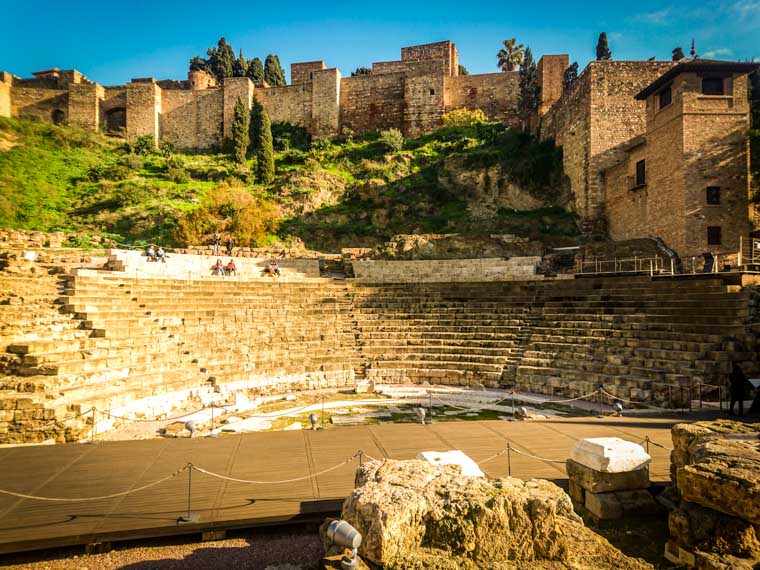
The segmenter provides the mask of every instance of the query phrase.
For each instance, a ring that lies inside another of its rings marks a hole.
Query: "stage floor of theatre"
[[[638,442],[647,437],[663,447],[648,445],[652,460],[650,471],[652,481],[669,481],[671,436],[670,429],[675,422],[695,420],[674,414],[654,417],[580,418],[545,421],[462,421],[420,424],[381,424],[333,428],[315,431],[288,431],[201,438],[158,439],[49,446],[23,446],[0,448],[0,489],[27,495],[72,499],[110,495],[136,489],[171,475],[189,464],[224,476],[260,482],[246,483],[224,480],[192,469],[190,507],[197,521],[179,525],[176,520],[187,513],[189,469],[159,484],[130,494],[87,502],[56,502],[22,498],[0,493],[0,553],[5,553],[67,545],[88,544],[318,519],[339,511],[343,499],[351,492],[359,457],[321,475],[313,476],[344,462],[361,450],[370,458],[413,459],[419,451],[460,449],[479,463],[510,446],[511,476],[523,478],[567,479],[563,462],[579,438],[614,436]],[[480,465],[489,477],[507,476],[507,453]],[[307,477],[287,483],[274,482]]]

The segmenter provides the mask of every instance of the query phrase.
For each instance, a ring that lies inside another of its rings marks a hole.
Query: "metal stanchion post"
[[[94,406],[91,411],[92,411],[92,419],[91,434],[91,438],[90,443],[94,444],[95,442],[95,431],[96,413],[96,409]]]
[[[181,516],[176,520],[177,524],[184,524],[195,523],[198,519],[198,515],[191,512],[191,502],[192,480],[192,476],[193,466],[190,462],[188,465],[188,483],[187,506],[187,511],[186,515]]]
[[[511,445],[508,441],[507,446],[507,452],[508,472],[508,476],[511,477]]]
[[[650,449],[649,445],[650,441],[650,439],[648,435],[645,437],[645,441],[647,454],[649,454]]]
[[[361,449],[358,453],[359,457],[359,463],[360,467],[362,466],[363,462],[363,452]]]
[[[511,396],[512,396],[511,400],[512,404],[512,415],[514,418],[515,412],[515,394],[513,390]]]
[[[323,430],[324,428],[325,404],[324,397],[324,396],[321,396],[321,426]]]

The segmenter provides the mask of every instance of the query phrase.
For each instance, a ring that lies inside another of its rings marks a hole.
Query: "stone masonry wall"
[[[499,73],[476,75],[464,75],[444,78],[444,100],[445,112],[463,108],[470,109],[482,109],[490,121],[500,121],[516,127],[519,123],[517,112],[517,100],[519,91],[518,72],[503,72]]]
[[[68,125],[91,131],[97,131],[100,124],[100,101],[104,95],[103,87],[97,84],[83,83],[74,83],[69,86],[68,109]]]
[[[224,137],[231,137],[232,130],[232,126],[234,119],[234,109],[238,99],[241,99],[246,106],[246,109],[250,109],[253,100],[254,84],[248,77],[232,77],[224,79],[223,98],[223,120],[224,124],[223,131]]]
[[[325,61],[313,61],[309,62],[300,62],[291,64],[291,74],[290,81],[291,85],[306,83],[312,80],[312,72],[318,71],[326,69]]]
[[[179,148],[207,148],[220,143],[222,139],[223,117],[223,93],[221,89],[193,90],[162,90],[162,111],[160,119],[160,133],[161,139],[171,142]]]
[[[349,77],[341,79],[340,92],[341,122],[342,128],[350,129],[356,132],[373,131],[399,127],[403,124],[404,116],[404,74],[391,74]]]
[[[405,47],[401,48],[401,58],[403,62],[419,62],[435,60],[442,60],[444,63],[444,74],[447,76],[454,76],[458,75],[458,52],[456,47],[451,41],[443,41],[434,43]]]
[[[22,119],[48,122],[52,122],[52,113],[60,109],[66,115],[68,111],[68,90],[36,87],[21,87],[13,85],[11,99],[11,116]]]
[[[7,117],[11,117],[11,100],[12,78],[9,78],[9,82],[5,80],[4,74],[0,74],[0,116]]]
[[[569,57],[566,53],[561,55],[545,55],[539,59],[537,67],[537,74],[539,83],[541,87],[541,101],[539,109],[539,115],[543,115],[554,103],[560,99],[563,91],[564,73],[568,66],[569,62]]]
[[[444,81],[446,66],[445,62],[437,60],[408,63],[404,84],[404,126],[402,130],[405,136],[415,137],[439,128],[442,124],[442,117],[444,110],[444,94],[445,90]]]
[[[326,137],[338,133],[340,129],[340,97],[341,75],[339,70],[333,68],[312,72],[312,103],[311,134],[316,137]]]
[[[266,110],[272,123],[279,122],[289,122],[309,129],[311,125],[312,105],[312,82],[295,85],[275,87],[255,90],[254,95]]]
[[[401,73],[405,71],[405,62],[401,61],[388,61],[384,62],[372,62],[372,74],[375,75],[393,73]]]
[[[127,125],[126,134],[128,139],[133,139],[139,136],[152,135],[158,142],[159,132],[159,114],[161,107],[161,88],[156,85],[154,80],[142,82],[133,82],[127,85]]]

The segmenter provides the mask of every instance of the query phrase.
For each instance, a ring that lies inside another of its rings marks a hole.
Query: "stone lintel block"
[[[616,437],[608,437],[606,438],[589,438],[578,441],[571,454],[571,459],[596,471],[608,473],[618,473],[636,470],[649,464],[651,459],[642,446]]]
[[[593,493],[601,493],[615,491],[645,489],[650,485],[648,464],[632,471],[616,473],[608,473],[594,470],[569,458],[566,462],[567,473],[570,480],[584,489]]]
[[[593,515],[602,520],[607,520],[620,518],[625,515],[643,515],[654,514],[660,511],[659,506],[652,495],[647,490],[634,490],[630,491],[620,491],[604,493],[585,492],[585,506]]]

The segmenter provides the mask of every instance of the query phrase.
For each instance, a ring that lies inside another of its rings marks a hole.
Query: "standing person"
[[[232,236],[228,236],[227,240],[226,241],[226,251],[228,256],[231,256],[233,251],[234,243]]]
[[[739,417],[743,416],[743,403],[746,383],[748,385],[748,381],[742,370],[736,362],[732,362],[732,370],[729,375],[730,387],[730,400],[729,415],[734,415],[734,406],[738,401]]]
[[[219,255],[219,251],[221,243],[221,238],[220,234],[216,233],[215,233],[213,241],[213,255]]]

